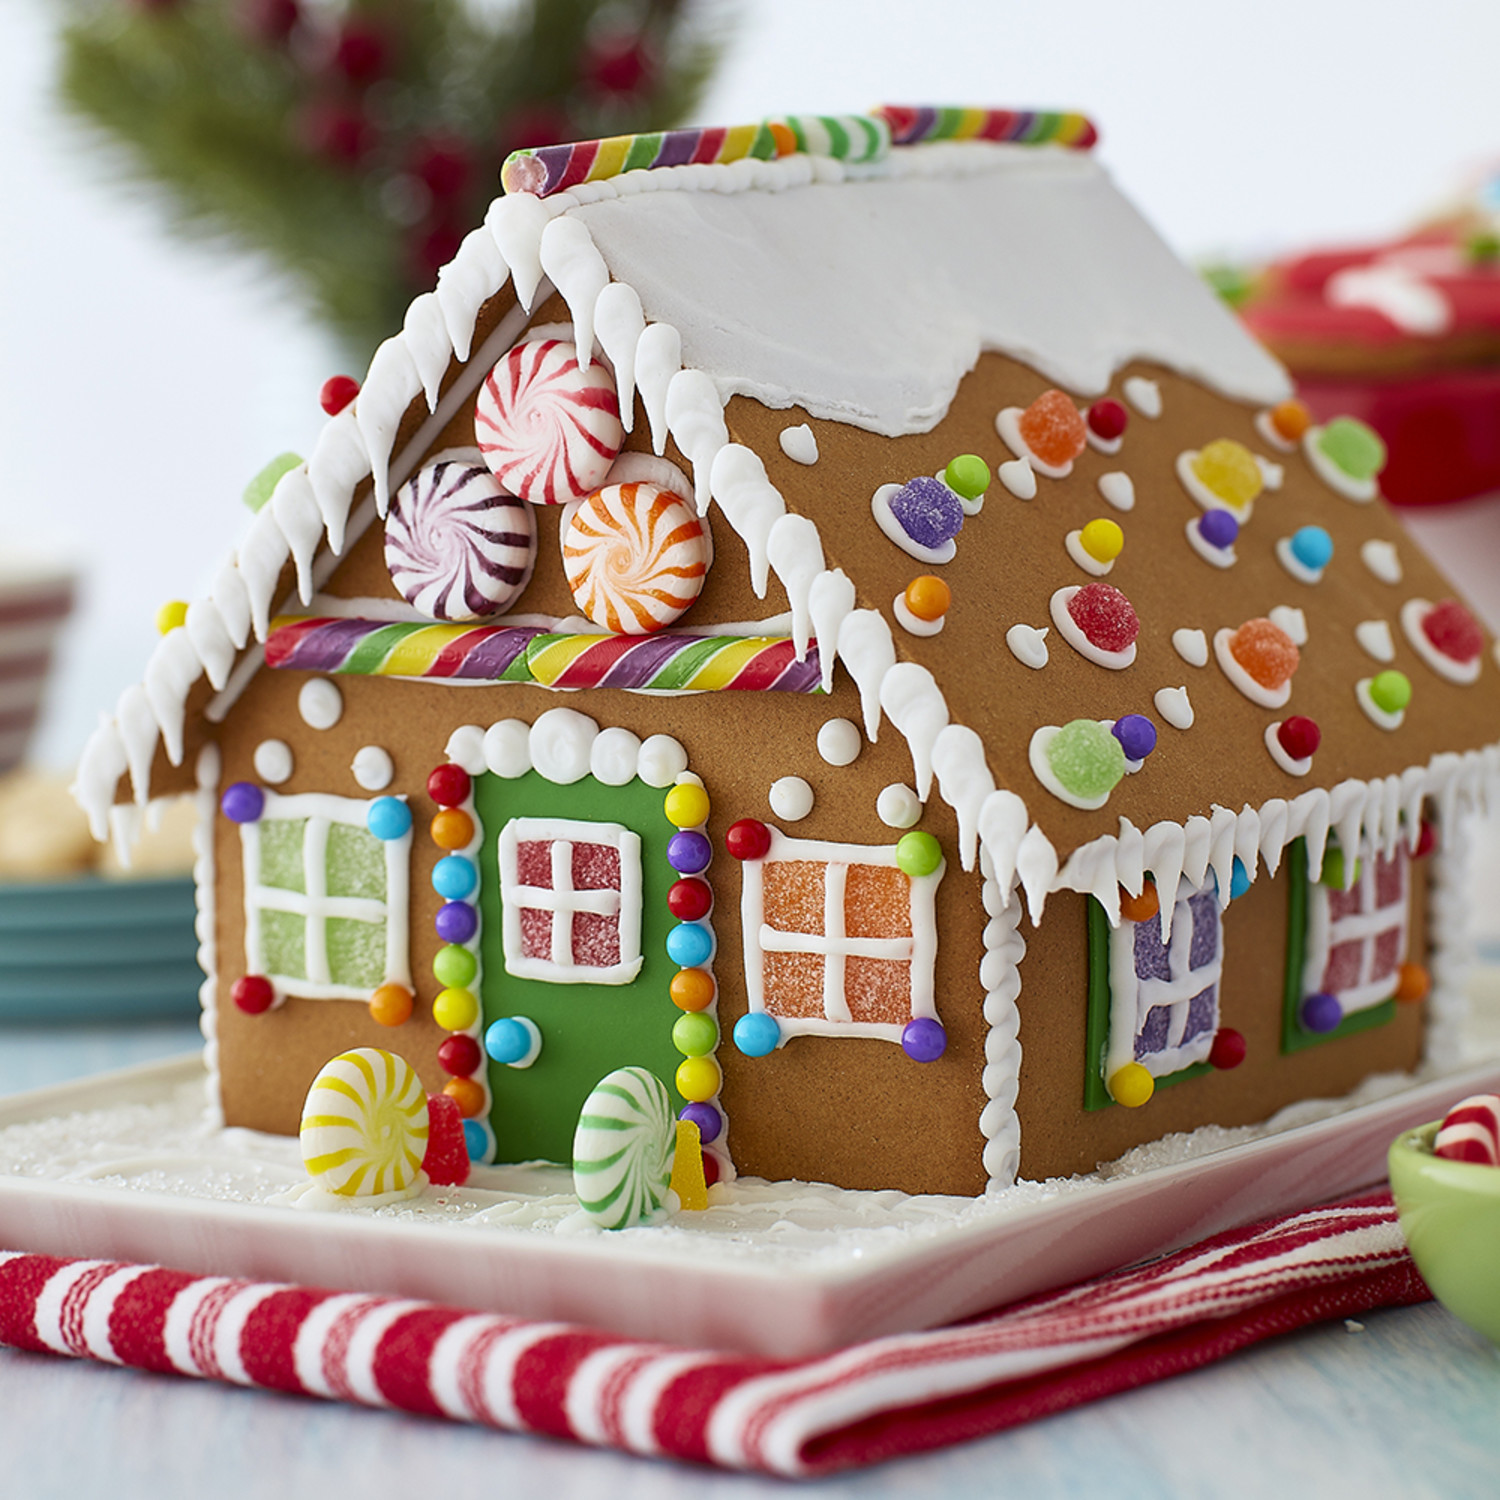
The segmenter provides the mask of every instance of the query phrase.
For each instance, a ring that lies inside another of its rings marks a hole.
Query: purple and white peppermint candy
[[[521,593],[530,577],[536,556],[536,523],[530,506],[506,492],[475,451],[466,449],[441,452],[399,489],[386,523],[385,558],[394,586],[411,605],[434,620],[472,620],[500,613]]]

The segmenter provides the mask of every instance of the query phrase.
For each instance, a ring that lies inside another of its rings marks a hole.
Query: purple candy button
[[[918,1017],[907,1023],[902,1032],[901,1045],[907,1056],[919,1063],[931,1062],[940,1057],[946,1049],[946,1031],[940,1022],[932,1018]]]
[[[446,943],[461,944],[471,941],[477,930],[477,914],[473,906],[463,901],[449,901],[440,908],[435,919],[436,934]]]
[[[1304,1028],[1315,1033],[1325,1034],[1336,1029],[1343,1020],[1342,1007],[1336,996],[1326,991],[1320,991],[1307,996],[1302,1003],[1301,1018]]]
[[[221,798],[221,808],[225,816],[235,823],[244,824],[256,822],[262,815],[264,807],[264,793],[259,786],[248,782],[237,782],[226,788]]]
[[[679,1112],[678,1119],[698,1125],[701,1143],[708,1144],[717,1139],[722,1127],[722,1118],[718,1110],[708,1103],[691,1103]]]
[[[667,857],[672,868],[680,874],[691,875],[700,873],[708,867],[712,854],[712,845],[706,836],[696,831],[682,830],[673,835],[668,844]]]
[[[956,536],[964,524],[964,512],[959,496],[944,483],[931,476],[919,476],[906,483],[889,501],[890,511],[910,539],[918,545],[931,549],[938,549]]]
[[[1199,519],[1199,534],[1210,546],[1221,550],[1232,546],[1237,539],[1239,526],[1234,516],[1226,510],[1214,509],[1206,512]]]
[[[1151,752],[1157,743],[1157,733],[1151,720],[1139,714],[1127,714],[1116,720],[1113,726],[1113,732],[1128,760],[1135,762],[1143,761]]]

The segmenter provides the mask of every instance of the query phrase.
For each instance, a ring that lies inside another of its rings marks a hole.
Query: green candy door
[[[503,1017],[527,1017],[540,1031],[541,1051],[528,1069],[489,1062],[497,1162],[571,1161],[573,1134],[582,1105],[599,1080],[618,1067],[641,1066],[653,1072],[676,1098],[674,1076],[681,1059],[671,1040],[677,1014],[668,988],[675,970],[664,945],[673,924],[666,898],[675,877],[667,859],[667,844],[675,830],[663,814],[664,792],[637,779],[614,787],[588,777],[564,787],[533,771],[512,780],[485,773],[474,780],[475,807],[483,832],[479,854],[481,993],[485,1027]]]

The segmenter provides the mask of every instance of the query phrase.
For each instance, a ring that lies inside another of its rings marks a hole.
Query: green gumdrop
[[[297,453],[285,452],[272,459],[265,467],[250,480],[243,493],[243,503],[253,512],[258,513],[270,499],[277,484],[285,474],[302,464],[303,460]]]
[[[973,454],[964,454],[956,457],[949,462],[944,472],[944,480],[948,487],[963,498],[970,500],[978,499],[984,494],[991,480],[990,469],[983,459]]]
[[[1393,669],[1380,672],[1371,682],[1369,691],[1371,699],[1377,707],[1387,713],[1393,714],[1404,710],[1411,700],[1412,690],[1410,681],[1404,673]]]
[[[1317,440],[1320,451],[1343,473],[1356,480],[1373,480],[1385,466],[1387,454],[1386,445],[1376,432],[1363,422],[1349,417],[1338,417],[1326,424]]]
[[[717,1024],[712,1017],[703,1012],[683,1013],[674,1024],[672,1032],[673,1045],[685,1057],[691,1058],[705,1056],[712,1052],[718,1043],[719,1031]]]
[[[456,944],[449,944],[438,950],[433,962],[433,974],[439,984],[445,988],[467,988],[477,975],[477,961],[473,952],[467,948]]]
[[[1335,846],[1326,849],[1321,870],[1318,877],[1319,883],[1331,888],[1341,890],[1346,889],[1345,867],[1343,851]],[[1356,859],[1352,881],[1347,883],[1351,886],[1359,881],[1361,872],[1360,862]]]
[[[1108,795],[1123,777],[1126,771],[1125,756],[1119,741],[1108,728],[1094,720],[1078,719],[1062,727],[1053,738],[1047,750],[1048,763],[1061,785],[1074,796],[1089,799]]]
[[[904,835],[896,844],[896,862],[899,869],[910,877],[917,878],[931,874],[937,870],[943,861],[941,846],[932,834],[920,831],[913,831]]]

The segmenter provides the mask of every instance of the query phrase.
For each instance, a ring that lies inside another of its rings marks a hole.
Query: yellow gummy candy
[[[693,1121],[679,1119],[676,1123],[676,1150],[670,1184],[672,1191],[678,1195],[681,1210],[701,1211],[708,1206],[707,1193],[699,1128]]]
[[[1228,505],[1240,509],[1252,503],[1261,492],[1263,485],[1261,471],[1252,453],[1240,443],[1227,439],[1218,439],[1206,445],[1192,462],[1193,473],[1202,484]]]

